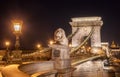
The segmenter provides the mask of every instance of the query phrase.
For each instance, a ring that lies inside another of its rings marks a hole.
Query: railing
[[[70,65],[74,66],[78,65],[87,61],[93,60],[98,58],[102,58],[104,56],[102,55],[97,55],[95,56],[89,57],[85,59],[76,61],[77,62],[74,62]]]
[[[50,70],[52,71],[43,72],[45,73],[40,72],[36,73],[30,76],[33,77],[50,77],[48,76],[53,77],[57,77],[55,76],[57,72],[56,70]]]

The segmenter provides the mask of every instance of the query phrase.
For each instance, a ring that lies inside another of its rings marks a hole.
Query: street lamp
[[[41,48],[41,44],[37,44],[37,48],[40,49]]]
[[[15,46],[16,50],[19,49],[20,45],[19,41],[19,37],[22,32],[21,33],[22,27],[23,22],[20,20],[14,20],[12,21],[13,27],[13,33],[15,34],[16,38]]]
[[[7,52],[8,51],[10,44],[10,42],[8,41],[5,42],[6,48]]]
[[[53,39],[52,41],[51,39],[49,42],[50,45],[53,45],[54,43]]]
[[[6,50],[5,57],[7,63],[8,63],[10,56],[9,48],[10,44],[10,42],[9,41],[5,41]]]

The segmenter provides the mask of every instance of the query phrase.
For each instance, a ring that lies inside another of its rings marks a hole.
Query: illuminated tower
[[[92,51],[92,53],[100,53],[97,51],[101,50],[101,37],[100,33],[101,27],[103,23],[101,19],[101,17],[80,17],[76,18],[72,18],[72,22],[70,22],[70,24],[72,27],[72,33],[74,33],[79,27],[79,30],[72,39],[72,46],[75,47],[81,44],[83,41],[85,37],[89,36],[89,35],[92,30],[92,35],[90,36]]]

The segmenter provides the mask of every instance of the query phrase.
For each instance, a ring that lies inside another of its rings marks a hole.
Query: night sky
[[[71,28],[69,22],[70,22],[72,17],[78,17],[97,16],[101,16],[104,23],[101,29],[101,37],[102,41],[108,41],[110,44],[112,40],[115,40],[116,43],[120,44],[120,2],[116,2],[119,0],[42,0],[0,0],[0,49],[1,49],[5,48],[4,44],[5,40],[10,40],[12,44],[11,43],[11,48],[14,47],[15,39],[15,37],[12,31],[11,26],[11,20],[18,19],[24,20],[23,21],[23,26],[21,38],[20,37],[21,48],[26,49],[33,49],[37,43],[41,43],[43,46],[47,46],[49,40],[53,39],[53,34],[56,29],[61,27],[62,28],[65,30],[67,36],[68,35],[71,33]]]

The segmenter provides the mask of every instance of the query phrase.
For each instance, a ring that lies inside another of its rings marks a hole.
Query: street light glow
[[[6,48],[7,51],[10,45],[10,42],[8,41],[5,42]]]
[[[37,44],[37,48],[40,48],[42,46],[39,44]]]
[[[16,31],[20,31],[21,27],[19,23],[15,23],[17,24],[14,24],[14,30]]]
[[[48,43],[51,45],[54,43],[52,40]]]
[[[72,47],[72,44],[69,44],[69,47]]]
[[[21,33],[23,21],[21,20],[12,20],[12,24],[13,32],[14,33],[16,37],[15,48],[18,49],[19,49],[20,45],[19,40],[20,35],[22,32]]]
[[[16,34],[20,34],[21,33],[23,21],[19,20],[13,20],[12,22],[13,26],[12,24],[13,28],[13,32]]]
[[[9,46],[10,44],[9,40],[8,42],[7,40],[5,43],[6,46]]]

